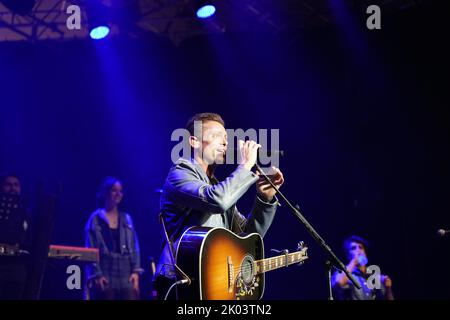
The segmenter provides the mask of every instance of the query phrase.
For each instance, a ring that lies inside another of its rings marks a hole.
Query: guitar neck
[[[269,271],[284,267],[297,263],[299,263],[307,259],[306,250],[308,248],[305,248],[296,252],[273,257],[265,259],[255,261],[256,269],[257,274],[263,273]]]

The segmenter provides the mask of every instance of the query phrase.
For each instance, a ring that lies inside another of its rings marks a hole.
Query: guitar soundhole
[[[241,275],[242,279],[247,286],[253,282],[254,274],[254,261],[253,257],[246,255],[248,256],[245,256],[241,264]]]

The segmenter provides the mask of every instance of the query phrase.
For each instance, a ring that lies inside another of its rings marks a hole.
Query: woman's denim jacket
[[[99,249],[100,260],[104,256],[111,254],[111,248],[114,246],[107,240],[111,238],[106,236],[109,226],[105,211],[102,209],[98,209],[92,213],[85,227],[85,246]],[[120,246],[120,254],[125,255],[129,255],[131,259],[131,271],[141,274],[144,270],[141,268],[140,253],[139,245],[136,232],[131,218],[129,214],[120,211],[119,222]],[[94,263],[87,267],[88,279],[98,278],[103,276],[100,264]]]

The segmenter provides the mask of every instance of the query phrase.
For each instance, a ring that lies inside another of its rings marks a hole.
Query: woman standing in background
[[[137,235],[130,215],[120,210],[119,206],[123,198],[123,190],[122,183],[114,177],[106,177],[97,195],[98,207],[90,216],[86,225],[85,232],[86,247],[98,248],[100,257],[99,263],[95,263],[88,266],[87,270],[89,294],[89,299],[102,300],[139,300],[139,277],[143,270],[140,265],[140,253]]]

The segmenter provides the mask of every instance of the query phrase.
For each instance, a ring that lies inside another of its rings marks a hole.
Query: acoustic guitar
[[[192,227],[184,232],[176,248],[176,261],[181,270],[190,278],[190,285],[178,286],[178,299],[190,300],[254,300],[259,299],[263,296],[265,283],[264,276],[265,272],[295,264],[303,263],[307,258],[307,248],[300,242],[298,251],[291,253],[286,252],[281,255],[265,259],[263,240],[259,234],[253,233],[243,236],[239,236],[224,228]]]

